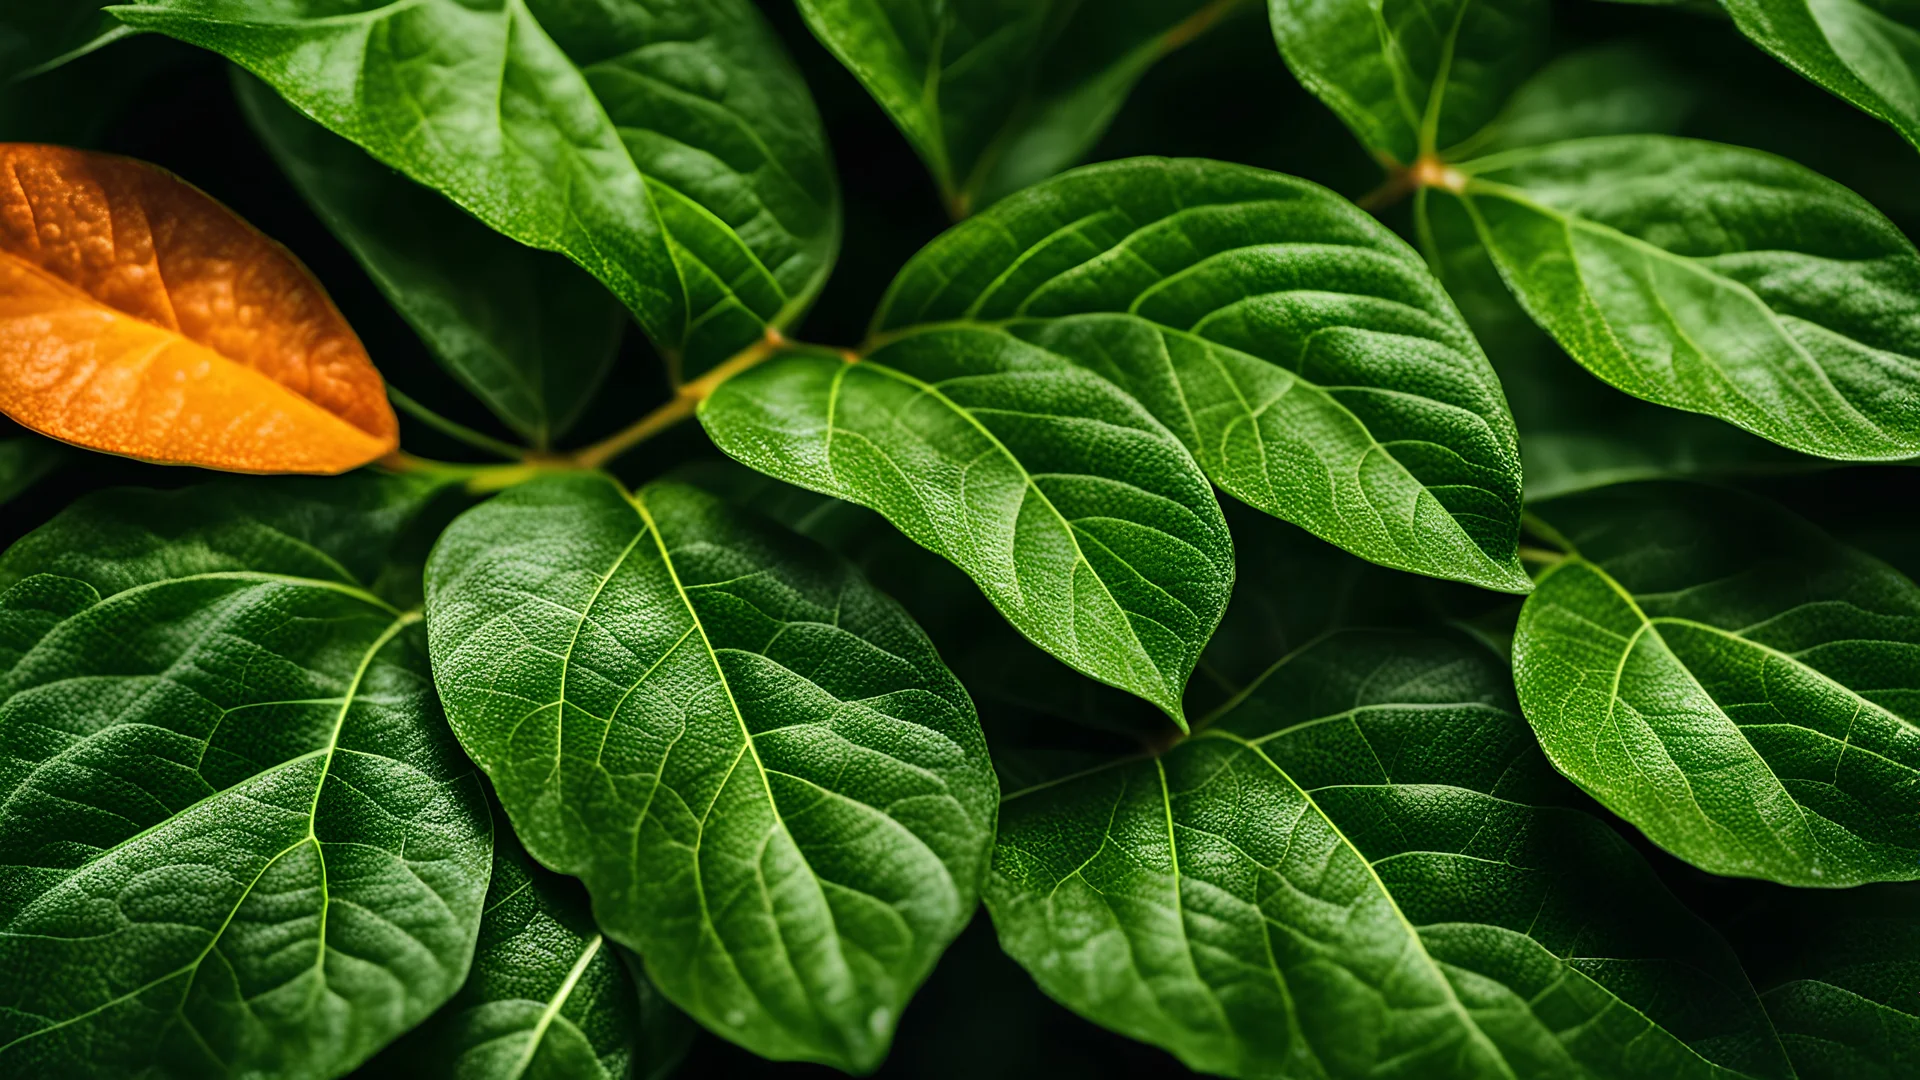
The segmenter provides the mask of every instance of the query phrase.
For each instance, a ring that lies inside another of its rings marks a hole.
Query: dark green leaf
[[[1746,495],[1699,485],[1648,482],[1571,496],[1539,506],[1540,531],[1568,553],[1547,569],[1521,615],[1513,653],[1520,700],[1549,757],[1562,772],[1668,850],[1711,872],[1826,887],[1920,878],[1920,637],[1920,587],[1880,561],[1840,545],[1803,521]]]
[[[1598,820],[1558,804],[1568,793],[1546,767],[1512,703],[1505,667],[1481,646],[1443,637],[1373,631],[1335,634],[1288,656],[1211,725],[1159,757],[1133,758],[1007,796],[986,897],[1004,946],[1052,996],[1103,1025],[1171,1050],[1193,1068],[1235,1077],[1683,1077],[1790,1076],[1755,996],[1726,947],[1661,889],[1646,864]]]
[[[489,823],[480,780],[450,738],[433,691],[419,613],[399,611],[364,585],[428,488],[415,482],[360,476],[305,485],[234,483],[164,494],[121,490],[88,497],[14,546],[0,562],[0,970],[0,1074],[26,1076],[342,1075],[458,990],[474,946],[489,869]]]
[[[955,325],[905,335],[856,363],[815,356],[783,356],[727,381],[703,405],[700,419],[721,450],[779,479],[875,508],[911,539],[960,566],[1023,634],[1079,671],[1150,700],[1182,724],[1181,693],[1227,602],[1233,577],[1232,543],[1207,480],[1179,441],[1132,399],[1099,377],[993,326]]]
[[[1250,0],[957,0],[797,0],[814,34],[864,83],[926,162],[956,218],[1076,163],[1100,137],[1132,87],[1152,63]]]
[[[351,143],[301,116],[260,82],[236,71],[235,89],[250,123],[290,178],[445,367],[513,429],[540,449],[565,432],[598,388],[619,344],[626,317],[617,300],[590,276],[555,255],[530,248],[491,230],[438,194],[388,169]]]
[[[1412,163],[1417,157],[1443,154],[1494,119],[1513,91],[1543,58],[1549,4],[1534,0],[1269,0],[1271,21],[1281,53],[1298,79],[1346,122],[1363,144],[1389,165]]]
[[[586,896],[577,882],[544,870],[531,860],[503,826],[496,840],[493,871],[471,974],[458,995],[434,1017],[367,1067],[366,1077],[455,1077],[461,1080],[646,1080],[665,1071],[684,1051],[691,1028],[642,976],[633,971],[593,923]]]
[[[100,0],[9,0],[5,11],[0,11],[0,85],[50,69],[128,35],[128,28],[102,10],[108,5]]]
[[[1782,158],[1728,146],[1654,135],[1581,140],[1510,152],[1463,165],[1466,206],[1506,281],[1530,314],[1588,369],[1623,391],[1661,404],[1716,416],[1791,448],[1829,458],[1886,461],[1920,452],[1920,252],[1874,208],[1846,189]]]
[[[968,333],[1016,338],[1095,371],[1129,392],[1179,437],[1217,485],[1237,497],[1376,562],[1515,592],[1529,588],[1515,554],[1520,498],[1518,444],[1497,378],[1455,308],[1416,253],[1353,205],[1312,184],[1259,170],[1214,162],[1136,159],[1081,169],[1014,197],[936,240],[900,273],[875,319],[879,341]]]
[[[218,51],[262,78],[303,112],[518,241],[567,255],[608,285],[690,376],[798,317],[821,286],[838,245],[840,213],[824,134],[803,82],[749,0],[466,0],[289,0],[266,7],[231,0],[140,0],[111,9],[121,20]]]
[[[1801,1080],[1902,1080],[1920,1072],[1920,887],[1904,884],[1875,886],[1841,892],[1798,892],[1774,896],[1734,926],[1733,936]]]
[[[609,477],[570,474],[530,483],[468,513],[447,530],[429,565],[429,619],[437,682],[460,740],[492,778],[520,838],[542,863],[584,878],[603,932],[639,950],[660,989],[709,1028],[765,1056],[816,1060],[863,1072],[882,1059],[904,1004],[971,913],[990,841],[996,788],[970,701],[908,617],[846,565],[807,542],[686,486],[661,481],[629,497]]]
[[[1566,54],[1549,63],[1515,91],[1497,118],[1472,138],[1448,152],[1453,159],[1571,139],[1611,135],[1676,133],[1693,109],[1699,96],[1699,87],[1638,43],[1614,43]]]
[[[16,437],[0,439],[0,505],[5,503],[23,492],[58,467],[66,455],[60,444],[31,435],[21,435]]]
[[[1859,0],[1721,0],[1743,34],[1792,69],[1864,111],[1891,125],[1915,146],[1920,145],[1920,10],[1898,0],[1874,2]]]

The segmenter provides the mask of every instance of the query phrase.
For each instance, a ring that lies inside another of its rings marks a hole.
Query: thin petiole
[[[446,435],[482,451],[513,461],[519,461],[527,456],[528,450],[489,436],[438,414],[389,384],[387,390],[389,397],[398,408]]]

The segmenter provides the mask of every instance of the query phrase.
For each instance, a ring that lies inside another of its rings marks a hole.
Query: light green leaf
[[[684,1051],[692,1029],[645,978],[632,970],[592,921],[586,896],[576,881],[546,871],[531,860],[503,826],[496,840],[493,871],[471,973],[460,993],[426,1023],[367,1066],[361,1075],[371,1080],[382,1077],[454,1077],[461,1080],[644,1080],[665,1073]]]
[[[1636,42],[1618,42],[1564,54],[1542,68],[1515,91],[1497,118],[1469,140],[1448,151],[1453,159],[1579,138],[1627,134],[1676,133],[1700,98],[1696,84],[1661,60],[1653,51]]]
[[[1572,141],[1503,154],[1459,166],[1468,176],[1463,197],[1484,243],[1519,300],[1571,355],[1606,382],[1648,401],[1716,416],[1802,453],[1847,460],[1884,460],[1920,455],[1920,253],[1893,225],[1857,195],[1797,165],[1756,151],[1678,138],[1625,136]]]
[[[395,308],[408,320],[441,364],[510,427],[541,450],[566,431],[600,385],[619,345],[626,317],[617,299],[587,274],[557,256],[529,248],[487,228],[440,195],[401,176],[295,111],[262,83],[236,70],[235,91],[252,127],[315,210],[354,255]]]
[[[1801,1080],[1900,1080],[1920,1071],[1920,1006],[1913,989],[1920,980],[1920,887],[1901,883],[1843,891],[1772,893],[1758,909],[1740,918],[1732,934]]]
[[[1663,891],[1641,858],[1597,819],[1559,804],[1567,792],[1546,767],[1512,703],[1505,667],[1480,645],[1423,634],[1371,631],[1334,634],[1291,654],[1208,727],[1161,755],[1120,761],[1006,796],[986,898],[1004,946],[1051,996],[1098,1023],[1172,1051],[1192,1068],[1234,1077],[1608,1078],[1785,1077],[1791,1074],[1754,995],[1726,946]]]
[[[1722,0],[1722,5],[1743,34],[1792,69],[1865,112],[1889,124],[1914,145],[1920,148],[1920,9],[1899,0]]]
[[[968,332],[1016,338],[1096,372],[1125,389],[1177,435],[1215,483],[1232,495],[1376,562],[1511,592],[1530,587],[1515,557],[1521,480],[1516,438],[1498,380],[1455,308],[1416,253],[1366,214],[1317,185],[1260,170],[1214,162],[1137,159],[1087,167],[1025,192],[943,235],[902,269],[875,318],[879,341]]]
[[[847,566],[810,543],[681,484],[658,482],[629,496],[610,478],[579,473],[532,482],[468,513],[447,530],[428,567],[429,623],[437,681],[460,740],[491,777],[517,833],[537,860],[585,880],[601,930],[640,951],[657,986],[698,1021],[766,1057],[813,1060],[863,1072],[880,1062],[904,1004],[971,913],[990,841],[996,788],[970,701],[910,619]]]
[[[1884,563],[1841,545],[1779,508],[1723,489],[1675,482],[1611,487],[1542,504],[1539,531],[1567,554],[1547,569],[1522,612],[1514,646],[1515,678],[1527,717],[1556,767],[1663,848],[1711,872],[1826,888],[1920,876],[1920,588]]]
[[[1361,142],[1387,165],[1404,165],[1439,154],[1470,137],[1495,118],[1514,90],[1540,62],[1545,51],[1549,5],[1538,0],[1268,0],[1273,31],[1283,57],[1300,82],[1339,115]]]
[[[961,567],[1019,631],[1073,668],[1155,703],[1182,725],[1181,693],[1228,600],[1234,571],[1231,541],[1207,480],[1177,438],[1111,383],[1001,328],[955,324],[906,335],[852,364],[833,357],[792,355],[777,358],[724,382],[703,404],[700,418],[719,448],[760,472],[876,509],[908,537]]]
[[[1155,61],[1253,0],[948,0],[796,0],[815,35],[855,74],[892,118],[928,166],[956,219],[1075,163],[1098,141],[1134,84]]]
[[[750,0],[402,0],[289,0],[265,6],[245,0],[139,0],[110,9],[123,21],[218,51],[263,79],[301,111],[519,242],[569,256],[612,289],[688,378],[798,317],[822,284],[839,242],[839,206],[825,137],[805,86]]]
[[[22,434],[16,437],[0,439],[0,504],[4,504],[25,491],[57,468],[67,455],[60,444],[36,436]]]
[[[170,493],[110,491],[84,499],[0,556],[0,970],[0,1074],[24,1076],[339,1076],[426,1016],[460,987],[474,946],[488,876],[490,831],[481,781],[450,738],[430,681],[419,612],[401,612],[366,585],[429,489],[417,482],[358,476],[310,484],[232,483]]]

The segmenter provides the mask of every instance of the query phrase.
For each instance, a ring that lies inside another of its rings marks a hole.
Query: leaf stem
[[[1423,154],[1410,165],[1405,166],[1383,161],[1388,171],[1386,179],[1376,188],[1354,201],[1357,206],[1370,212],[1377,212],[1396,203],[1414,192],[1435,187],[1457,194],[1466,189],[1466,175],[1434,154]]]
[[[394,473],[423,473],[462,483],[470,494],[483,494],[499,491],[526,481],[543,472],[563,471],[577,468],[568,458],[546,455],[529,455],[527,460],[500,464],[476,464],[445,462],[421,457],[397,450],[373,463],[378,467]]]
[[[691,382],[680,385],[671,399],[624,429],[571,455],[570,461],[579,468],[599,468],[632,448],[694,415],[700,403],[722,382],[782,351],[837,351],[790,341],[770,325],[761,339]]]
[[[387,393],[392,402],[403,411],[431,427],[457,440],[482,451],[512,461],[520,461],[528,455],[528,450],[492,437],[440,415],[412,398],[389,383]]]

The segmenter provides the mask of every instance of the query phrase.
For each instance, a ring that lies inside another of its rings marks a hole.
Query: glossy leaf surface
[[[1796,450],[1833,459],[1874,460],[1910,457],[1920,448],[1920,252],[1864,199],[1806,169],[1772,155],[1711,143],[1649,135],[1571,141],[1499,155],[1461,167],[1471,175],[1464,196],[1486,247],[1526,310],[1590,371],[1630,394],[1665,405],[1713,415]]]
[[[167,493],[116,490],[84,499],[0,557],[0,965],[10,974],[0,992],[0,1074],[50,1076],[341,1075],[437,1008],[465,979],[487,886],[491,832],[480,778],[458,750],[435,699],[419,612],[402,612],[368,587],[427,489],[413,482],[355,476],[312,487],[233,483]]]
[[[1234,571],[1231,541],[1207,480],[1180,442],[1129,396],[1094,374],[998,328],[962,325],[909,334],[852,365],[834,357],[783,356],[728,380],[702,405],[701,420],[719,448],[760,472],[876,509],[912,540],[958,564],[1020,632],[1078,671],[1152,701],[1181,723],[1181,692],[1228,599]]]
[[[761,1054],[870,1070],[883,1055],[905,1002],[971,914],[990,840],[996,788],[970,701],[905,614],[844,564],[809,543],[681,484],[655,483],[628,497],[610,478],[575,474],[523,485],[460,518],[444,536],[428,567],[429,621],[437,682],[460,740],[492,778],[516,831],[536,859],[585,880],[602,931],[639,950],[660,989],[709,1028]]]
[[[1511,701],[1504,666],[1481,646],[1446,637],[1372,631],[1328,636],[1281,661],[1211,725],[1163,754],[1111,763],[1007,796],[986,897],[1004,946],[1052,996],[1096,1022],[1170,1050],[1195,1069],[1235,1077],[1649,1077],[1791,1076],[1752,991],[1727,947],[1664,892],[1640,857],[1595,818],[1558,805],[1567,793],[1547,768]]]
[[[13,182],[0,191],[0,411],[34,431],[76,445],[146,460],[246,472],[337,473],[372,461],[397,446],[397,425],[378,371],[319,283],[291,255],[219,204],[171,174],[130,159],[30,144],[0,144],[0,166]]]
[[[653,338],[694,374],[799,315],[822,282],[838,245],[839,209],[825,138],[806,88],[750,0],[617,0],[590,4],[561,0],[418,0],[293,0],[264,9],[227,0],[144,0],[112,9],[121,20],[220,52],[262,78],[303,112],[517,240],[576,260],[625,302]]]
[[[1159,57],[1188,41],[1251,0],[1108,0],[1095,4],[1057,0],[798,0],[799,8],[816,35],[867,87],[926,163],[954,215],[959,217],[1075,163],[1099,139],[1135,82]]]
[[[1920,684],[1920,587],[1882,562],[1843,546],[1779,508],[1721,489],[1675,482],[1612,487],[1541,504],[1536,513],[1568,556],[1548,568],[1522,612],[1513,648],[1520,702],[1554,765],[1661,846],[1710,872],[1825,888],[1920,876],[1920,732],[1914,727]]]
[[[1442,153],[1473,135],[1498,114],[1512,92],[1543,59],[1549,4],[1534,0],[1268,0],[1273,31],[1284,59],[1302,84],[1334,110],[1367,148],[1388,164],[1411,164],[1418,156]]]
[[[1736,924],[1732,933],[1801,1080],[1895,1080],[1920,1072],[1920,1003],[1913,988],[1920,984],[1920,887],[1903,884],[1875,886],[1842,892],[1800,892],[1773,896]]]
[[[1920,20],[1920,12],[1900,2],[1865,2],[1861,0],[1722,0],[1740,31],[1769,53],[1810,80],[1891,126],[1916,147],[1920,147]]]
[[[1017,196],[940,237],[901,271],[875,319],[881,341],[951,333],[957,327],[1019,339],[1096,372],[1126,390],[1178,436],[1216,484],[1234,496],[1381,564],[1515,592],[1529,587],[1515,555],[1521,482],[1516,437],[1497,378],[1450,300],[1417,254],[1355,206],[1315,185],[1264,171],[1216,162],[1137,159],[1081,169]]]
[[[576,881],[551,873],[531,861],[502,822],[496,840],[493,870],[469,981],[446,1007],[363,1070],[370,1080],[386,1077],[445,1077],[464,1080],[647,1080],[684,1052],[689,1026],[642,976],[638,978],[594,924],[585,894]]]
[[[412,182],[301,115],[257,80],[236,72],[235,90],[251,125],[295,185],[427,345],[437,360],[505,423],[538,449],[566,431],[602,382],[618,347],[627,318],[617,299],[589,275],[555,255],[529,248],[488,228],[437,193]]]

